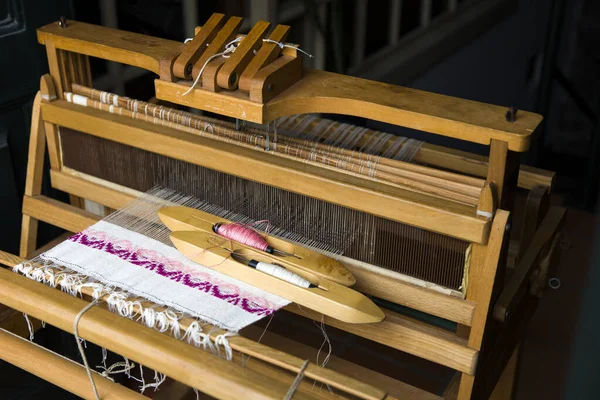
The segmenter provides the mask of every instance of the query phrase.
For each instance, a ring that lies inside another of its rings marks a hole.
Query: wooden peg
[[[207,44],[211,42],[217,35],[224,22],[224,15],[219,13],[214,13],[191,41],[187,43],[182,52],[177,58],[173,66],[173,74],[177,77],[185,79],[190,79],[192,75],[192,70],[195,63],[204,53],[207,49]]]
[[[217,76],[217,82],[220,87],[231,90],[237,88],[240,75],[254,56],[254,50],[256,50],[263,44],[262,39],[265,37],[270,26],[270,23],[263,21],[258,21],[247,35],[242,41],[236,50],[226,62],[220,70]]]
[[[239,88],[244,91],[249,91],[252,83],[252,79],[259,70],[277,58],[281,52],[281,47],[274,43],[270,42],[263,42],[256,55],[250,61],[245,69],[242,73],[239,79]],[[277,25],[269,37],[269,39],[277,42],[281,42],[285,41],[290,31],[290,26],[284,25]]]
[[[194,79],[196,79],[208,59],[212,56],[220,52],[222,52],[226,44],[233,40],[236,36],[238,31],[241,26],[243,19],[239,17],[231,17],[221,29],[213,40],[194,65],[192,73]]]

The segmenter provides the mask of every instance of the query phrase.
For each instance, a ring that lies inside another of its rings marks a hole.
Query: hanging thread
[[[98,303],[98,299],[94,299],[94,300],[84,307],[77,315],[74,320],[73,325],[73,330],[76,341],[76,343],[85,366],[87,374],[91,384],[95,398],[97,400],[101,400],[94,380],[92,375],[92,371],[87,360],[82,344],[82,342],[79,336],[78,327],[79,322],[83,315],[94,306]]]
[[[200,70],[192,86],[185,92],[184,92],[182,96],[185,96],[195,89],[200,80],[204,70],[210,61],[216,58],[221,56],[225,58],[229,58],[228,54],[233,53],[237,48],[243,37],[238,37],[225,45],[225,49],[223,52],[217,53],[209,57],[204,64]]]
[[[309,360],[305,360],[295,379],[289,389],[284,398],[284,400],[291,400],[293,397],[296,391],[304,376],[304,373],[309,364]]]
[[[267,42],[277,44],[282,50],[284,47],[293,48],[297,50],[311,58],[315,57],[311,54],[301,49],[300,47],[283,43],[284,42],[280,42],[270,39],[263,39],[263,42]]]

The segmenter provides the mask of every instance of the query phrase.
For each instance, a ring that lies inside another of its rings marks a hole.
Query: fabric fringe
[[[30,261],[14,266],[13,271],[21,274],[28,278],[54,288],[59,288],[64,292],[76,297],[83,297],[82,289],[87,288],[92,288],[92,298],[96,300],[102,300],[106,302],[110,311],[122,316],[141,323],[160,332],[169,332],[174,337],[204,350],[210,351],[214,354],[231,361],[233,356],[232,349],[227,338],[238,334],[234,332],[228,332],[217,336],[213,342],[210,337],[211,332],[204,332],[203,326],[209,324],[196,318],[160,305],[145,307],[141,304],[144,300],[122,290],[102,284],[82,274],[77,273],[48,260],[37,257]],[[194,318],[187,328],[183,328],[180,322],[184,318]],[[160,307],[165,309],[156,310]]]

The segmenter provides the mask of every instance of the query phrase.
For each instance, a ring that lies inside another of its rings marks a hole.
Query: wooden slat
[[[93,307],[79,320],[79,335],[83,338],[166,375],[176,377],[178,381],[196,388],[214,397],[228,399],[250,398],[263,399],[282,399],[290,387],[274,381],[260,374],[224,360],[184,342],[122,317],[100,307]],[[4,269],[0,267],[0,302],[36,318],[41,319],[66,332],[72,332],[74,318],[89,303],[83,300],[61,292]],[[299,394],[297,398],[311,398]]]
[[[265,123],[281,117],[306,113],[327,113],[357,116],[485,145],[489,145],[492,139],[506,141],[510,151],[524,152],[529,148],[530,136],[541,122],[542,117],[535,113],[521,112],[516,122],[510,123],[505,120],[506,108],[367,80],[317,70],[305,72],[303,78],[289,89],[265,104],[249,102],[240,92],[223,93],[216,95],[197,90],[186,96],[181,96],[190,87],[185,83],[175,83],[155,80],[156,95],[159,99],[257,123]]]
[[[21,338],[3,329],[0,329],[0,358],[5,361],[39,377],[72,393],[82,398],[91,400],[95,399],[85,367],[60,355],[43,348],[35,343]],[[147,399],[148,398],[106,378],[94,371],[93,378],[99,394],[103,400],[118,400],[122,399],[137,400]]]
[[[386,400],[398,399],[441,400],[442,398],[426,391],[410,385],[406,383],[353,363],[332,354],[327,361],[327,369],[332,369],[347,376],[351,376],[381,388],[385,390],[388,394]],[[318,350],[312,347],[272,332],[268,330],[260,342],[266,345],[277,348],[300,358],[315,361]],[[242,335],[257,341],[262,334],[263,330],[255,326],[251,325],[242,331]]]
[[[131,193],[117,190],[114,184],[115,188],[107,187],[108,182],[102,180],[102,184],[96,184],[89,180],[94,178],[87,176],[82,178],[76,173],[65,168],[61,171],[50,170],[52,185],[54,188],[82,197],[113,209],[119,209],[124,207],[130,202],[135,200],[137,196]]]
[[[71,104],[65,101],[57,101],[42,105],[42,115],[46,121],[127,145],[263,183],[276,187],[327,201],[436,232],[478,243],[486,242],[491,223],[484,218],[476,217],[474,208],[394,187],[378,184],[368,180],[294,161],[271,156],[267,153],[244,148],[185,133],[174,129]]]
[[[275,60],[281,52],[281,48],[277,44],[265,41],[242,73],[239,80],[239,88],[244,91],[248,92],[250,89],[252,80],[251,79],[262,67]],[[290,31],[290,27],[286,25],[277,25],[269,37],[269,39],[279,42],[285,42],[286,39]]]
[[[468,338],[468,346],[480,351],[490,309],[492,293],[498,270],[498,265],[509,216],[509,212],[504,210],[497,210],[494,217],[488,245],[473,244],[471,260],[468,271],[467,292],[467,299],[477,304]],[[458,399],[470,399],[475,379],[473,374],[466,374],[462,373],[458,394]],[[459,334],[467,330],[459,329]]]
[[[345,265],[355,277],[357,282],[353,288],[364,293],[383,299],[458,323],[470,326],[471,325],[475,304],[472,302],[448,295],[436,292],[389,276],[383,275],[349,263],[344,263]]]
[[[284,308],[288,311],[319,321],[323,320],[325,324],[411,354],[457,370],[469,374],[474,374],[478,356],[478,351],[468,346],[466,340],[458,337],[453,333],[385,309],[385,319],[381,322],[374,324],[350,324],[339,321],[305,308],[300,309],[295,303]]]
[[[267,105],[265,121],[294,114],[316,112],[352,115],[482,144],[489,145],[492,139],[507,141],[510,150],[519,152],[528,150],[530,136],[543,119],[539,114],[519,111],[519,118],[514,123],[506,122],[505,117],[506,108],[397,86],[340,75],[323,71],[308,71],[302,80]]]
[[[230,56],[219,71],[217,77],[217,83],[222,88],[231,90],[237,88],[240,76],[254,55],[253,51],[258,49],[262,44],[262,40],[265,36],[271,24],[265,21],[258,21],[239,45],[235,52]]]
[[[224,22],[224,14],[213,13],[198,34],[196,34],[192,40],[186,44],[181,53],[174,62],[173,69],[173,74],[180,78],[191,79],[191,70],[198,59],[203,53],[207,46],[214,38],[218,32],[218,30]]]
[[[462,151],[440,146],[424,143],[414,157],[415,162],[421,163],[475,176],[486,177],[488,169],[488,158],[477,154]],[[531,190],[534,186],[539,185],[545,186],[551,189],[554,182],[555,173],[553,172],[521,164],[518,179],[518,186],[521,188]]]
[[[212,56],[223,51],[225,45],[235,38],[237,32],[241,26],[243,19],[239,17],[230,17],[211,42],[207,48],[202,54],[199,59],[195,62],[192,73],[194,80],[197,77],[207,60]]]
[[[23,203],[23,214],[27,214],[34,218],[54,225],[71,232],[78,232],[98,221],[100,217],[94,214],[56,200],[41,195],[39,196],[24,196]]]
[[[38,92],[33,102],[31,128],[25,188],[25,195],[37,195],[41,193],[45,148],[46,141],[40,109],[41,93]],[[22,218],[20,248],[20,255],[25,258],[29,253],[35,249],[37,240],[38,222],[29,215],[24,214]]]
[[[52,41],[57,49],[61,49],[138,67],[160,74],[160,61],[170,59],[181,53],[184,43],[109,28],[76,21],[69,20],[66,28],[60,28],[56,22],[47,25],[37,30],[38,42],[45,45],[47,41]],[[62,91],[59,87],[59,95],[62,95]]]

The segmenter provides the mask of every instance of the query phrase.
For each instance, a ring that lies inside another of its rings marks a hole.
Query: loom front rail
[[[211,57],[237,36],[240,20],[213,16],[187,46],[182,43],[71,21],[50,24],[38,30],[38,39],[47,49],[50,74],[43,77],[33,110],[20,257],[0,252],[0,263],[10,267],[23,262],[35,250],[38,220],[78,233],[101,218],[84,208],[83,198],[112,210],[122,208],[139,194],[175,174],[186,175],[208,186],[182,187],[211,195],[206,198],[251,219],[269,212],[282,223],[280,234],[301,238],[320,237],[313,244],[322,251],[350,242],[340,260],[356,278],[356,289],[384,304],[385,321],[374,324],[349,324],[292,306],[285,310],[284,335],[268,334],[259,344],[262,328],[250,327],[229,341],[235,352],[232,363],[96,306],[79,322],[82,337],[217,398],[283,398],[307,358],[313,358],[317,350],[302,341],[302,322],[313,319],[352,335],[356,352],[367,346],[376,362],[364,364],[349,350],[349,361],[334,355],[325,369],[310,362],[304,376],[330,386],[339,396],[367,399],[398,398],[488,398],[518,344],[543,288],[557,261],[557,235],[565,214],[563,209],[547,206],[554,174],[519,165],[518,154],[527,150],[530,138],[543,118],[521,110],[512,123],[505,118],[506,108],[320,71],[302,71],[299,51],[265,41],[269,24],[259,23],[242,41],[231,62]],[[89,56],[136,66],[156,73],[155,88],[158,99],[252,122],[265,123],[281,117],[312,112],[353,115],[490,146],[489,159],[424,143],[414,156],[419,165],[376,157],[348,149],[335,149],[322,142],[308,144],[291,137],[282,137],[277,150],[265,144],[265,135],[249,130],[243,135],[228,122],[193,118],[180,110],[144,104],[149,113],[139,112],[140,102],[92,90]],[[71,333],[74,319],[90,298],[79,299],[0,268],[0,302]],[[6,334],[0,334],[0,357],[85,398],[94,398],[90,388],[82,384],[83,367],[69,364],[72,380],[9,354],[16,347],[58,364],[65,360]],[[404,382],[398,371],[382,370],[384,352],[392,360],[408,352],[411,362],[448,367],[456,372],[447,388],[426,390]],[[513,202],[518,187],[530,190],[518,241],[508,239],[511,214],[519,213]],[[46,147],[49,156],[52,187],[71,194],[71,204],[61,203],[40,194]],[[137,398],[138,394],[97,378],[102,395]],[[294,398],[332,398],[328,391],[313,392],[312,382],[302,381]],[[236,202],[221,194],[223,184],[258,200]],[[289,28],[277,26],[268,37],[283,43]],[[437,319],[437,323],[405,312],[408,308]],[[356,232],[359,226],[364,234],[340,238],[339,232]],[[252,356],[252,361],[241,366],[241,354]],[[200,84],[184,96],[198,76]],[[268,197],[271,208],[259,209]]]

